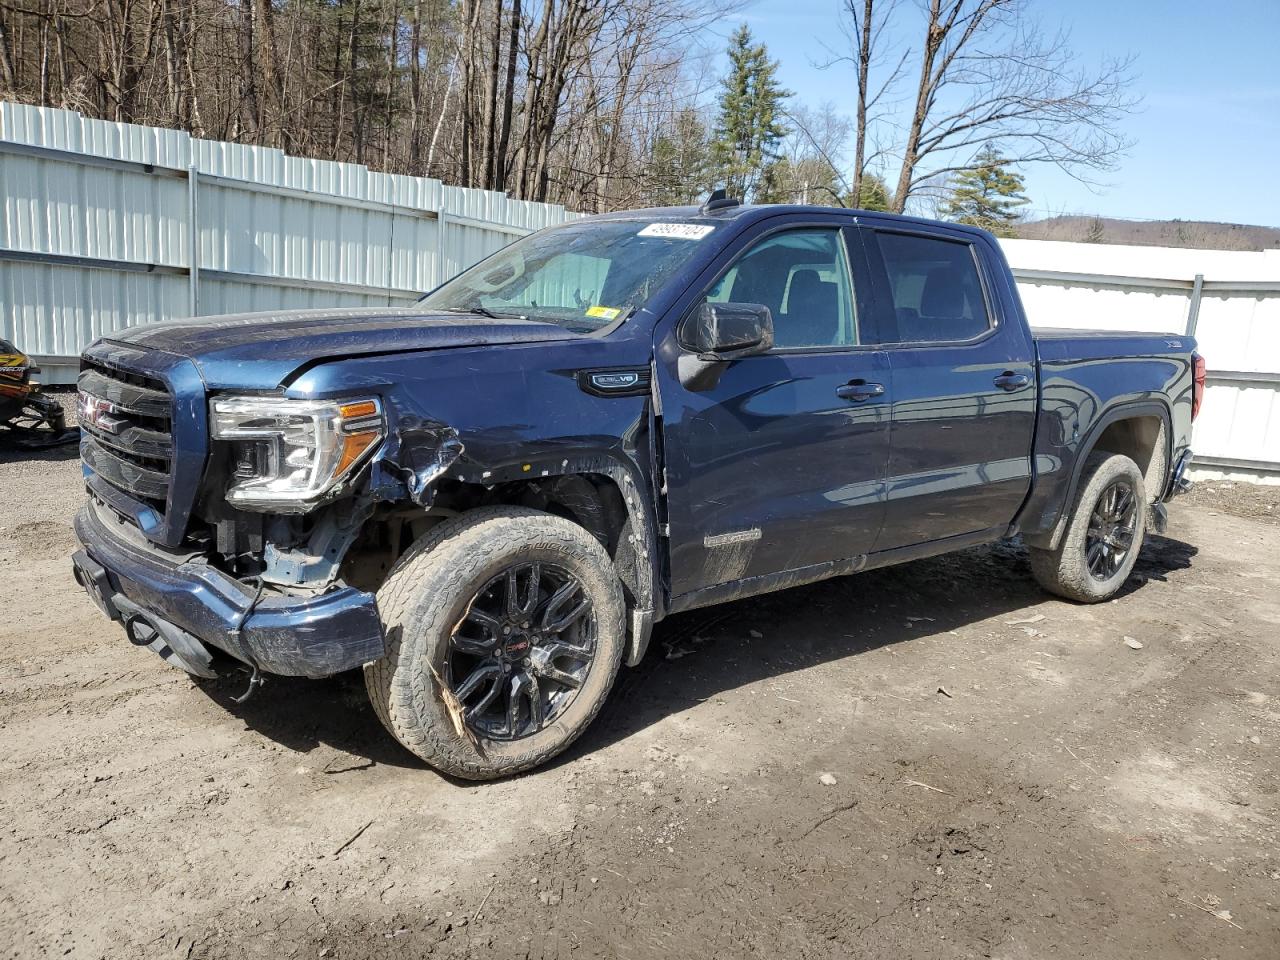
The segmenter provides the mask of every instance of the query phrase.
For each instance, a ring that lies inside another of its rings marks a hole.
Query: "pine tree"
[[[972,166],[961,171],[955,177],[950,196],[942,207],[942,217],[957,222],[978,226],[1000,236],[1012,236],[1012,226],[1022,217],[1018,209],[1030,201],[1023,193],[1024,183],[1022,175],[1008,169],[995,147],[988,143],[975,158]]]
[[[755,199],[765,171],[777,158],[777,146],[788,131],[781,118],[783,102],[792,95],[779,85],[776,78],[777,62],[770,60],[764,44],[754,44],[749,28],[744,23],[732,36],[729,47],[730,71],[722,83],[712,156],[716,170],[730,195],[749,200]]]
[[[657,135],[653,142],[648,181],[648,201],[657,206],[677,205],[701,202],[710,190],[712,177],[708,170],[710,163],[707,131],[703,121],[695,109],[685,108],[677,113],[671,126]]]
[[[1090,222],[1084,240],[1087,243],[1102,243],[1104,239],[1105,229],[1104,223],[1100,217],[1094,216]]]
[[[850,207],[870,211],[890,211],[892,207],[892,196],[886,181],[881,175],[865,170],[859,186],[859,195],[855,198],[851,194],[845,198],[845,204]]]

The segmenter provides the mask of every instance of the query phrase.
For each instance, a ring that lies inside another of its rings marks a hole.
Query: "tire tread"
[[[437,525],[411,546],[392,569],[377,596],[387,640],[385,656],[365,666],[366,689],[378,718],[403,746],[439,770],[461,778],[479,780],[511,775],[539,766],[564,749],[591,723],[601,708],[621,661],[623,646],[622,593],[607,552],[587,531],[566,519],[527,508],[502,506],[477,509]],[[613,611],[597,609],[598,643],[611,662],[595,662],[593,669],[607,671],[608,680],[585,715],[578,718],[558,744],[500,759],[486,757],[448,723],[430,722],[430,703],[439,696],[423,645],[433,632],[444,627],[438,621],[444,612],[438,597],[450,597],[465,588],[470,570],[489,561],[499,562],[510,547],[512,522],[520,524],[521,534],[573,555],[585,555],[591,565],[614,585]],[[617,634],[611,643],[603,642],[609,629]]]
[[[1066,525],[1055,549],[1028,548],[1030,567],[1034,578],[1047,592],[1082,603],[1097,603],[1109,599],[1122,587],[1132,569],[1143,544],[1148,503],[1142,474],[1135,462],[1128,456],[1095,450],[1088,455]],[[1129,474],[1139,501],[1134,541],[1124,567],[1124,575],[1112,589],[1100,591],[1079,561],[1088,527],[1088,517],[1101,488],[1123,474]]]

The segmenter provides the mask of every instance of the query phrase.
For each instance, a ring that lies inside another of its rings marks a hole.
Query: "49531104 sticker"
[[[683,223],[675,222],[650,223],[638,232],[638,236],[697,241],[703,239],[715,229],[713,225]]]

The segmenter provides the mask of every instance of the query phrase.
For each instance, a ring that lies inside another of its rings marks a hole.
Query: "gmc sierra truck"
[[[630,211],[582,219],[521,238],[404,309],[342,309],[197,318],[136,328],[98,341],[84,353],[78,387],[86,502],[76,521],[75,578],[131,639],[199,678],[236,668],[249,675],[247,697],[268,673],[321,677],[361,667],[374,709],[392,735],[426,762],[454,776],[482,780],[532,768],[565,749],[597,715],[622,664],[638,664],[657,620],[678,612],[1021,535],[1035,576],[1048,591],[1081,603],[1110,599],[1128,578],[1148,528],[1163,529],[1166,500],[1185,486],[1191,431],[1203,391],[1203,365],[1189,336],[1031,330],[1000,246],[980,229],[883,214],[802,206],[747,206],[717,196],[700,207]]]

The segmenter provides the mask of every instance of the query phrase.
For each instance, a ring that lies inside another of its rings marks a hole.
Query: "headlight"
[[[345,401],[301,400],[265,397],[229,397],[214,399],[211,405],[212,436],[232,443],[232,475],[225,495],[228,501],[245,509],[290,513],[307,512],[358,465],[384,435],[381,404],[375,398]]]

